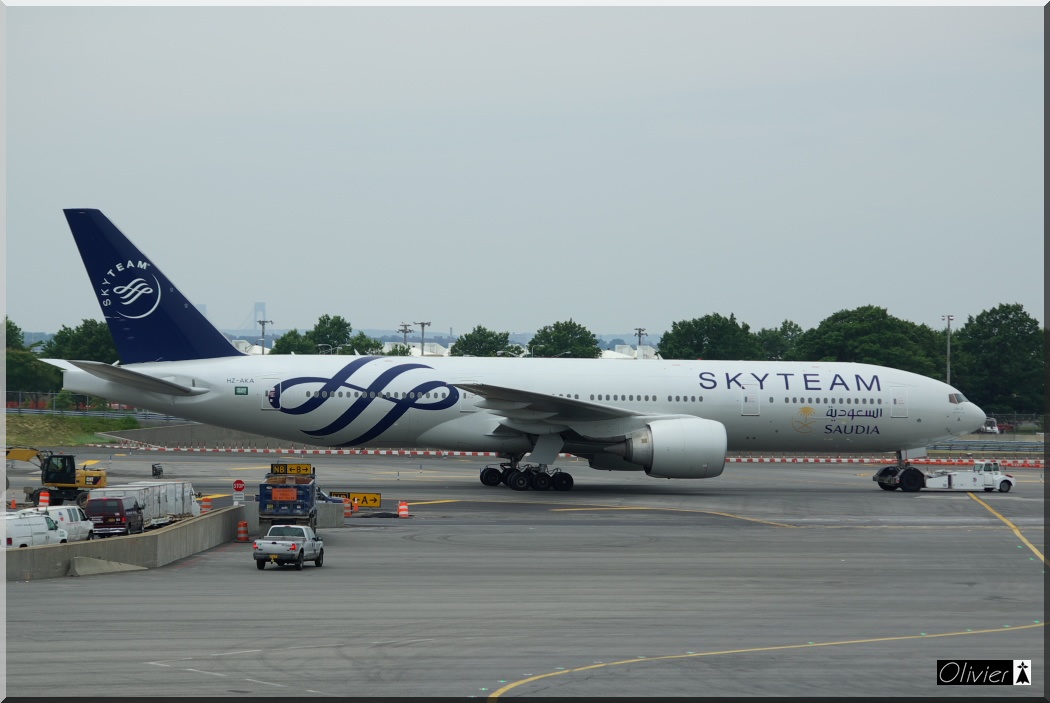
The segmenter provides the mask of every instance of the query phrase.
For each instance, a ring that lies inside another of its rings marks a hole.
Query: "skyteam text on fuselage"
[[[722,473],[728,451],[835,452],[896,452],[900,468],[909,452],[922,452],[929,444],[972,432],[983,424],[986,415],[952,386],[914,373],[866,364],[831,362],[793,362],[634,360],[241,354],[99,210],[71,209],[64,211],[119,353],[120,363],[47,360],[64,370],[64,388],[204,423],[327,447],[411,447],[500,453],[505,462],[480,472],[485,485],[506,484],[516,489],[567,490],[574,484],[571,475],[552,466],[561,452],[585,458],[594,469],[636,471],[663,478],[710,478]]]

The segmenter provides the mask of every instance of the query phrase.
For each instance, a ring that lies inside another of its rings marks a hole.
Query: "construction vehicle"
[[[87,499],[88,491],[107,486],[107,471],[103,468],[89,469],[84,466],[78,469],[73,455],[57,454],[51,451],[27,447],[9,447],[7,449],[7,461],[25,461],[39,466],[41,473],[41,487],[24,487],[25,498],[35,506],[39,505],[41,492],[47,490],[50,495],[49,503],[56,506],[68,502],[74,502],[82,508]]]
[[[925,472],[913,466],[908,466],[901,470],[895,466],[883,468],[872,477],[883,490],[892,491],[898,488],[905,492],[918,492],[921,488],[973,492],[982,490],[986,492],[1009,492],[1016,482],[1012,475],[1003,473],[998,461],[976,461],[970,470],[950,470],[940,469],[929,472]]]

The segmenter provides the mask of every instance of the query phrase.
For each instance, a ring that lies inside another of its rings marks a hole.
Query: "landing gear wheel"
[[[256,560],[256,566],[258,570],[263,570],[265,567],[266,562],[263,560]]]
[[[1011,488],[1011,484],[1007,481],[1002,481],[999,486],[999,492],[1005,493],[1009,492]]]
[[[299,551],[295,564],[295,569],[298,571],[302,571],[304,564],[304,551]]]
[[[480,479],[483,485],[492,487],[497,486],[503,481],[503,475],[500,470],[492,467],[487,467],[480,472]]]
[[[552,480],[550,475],[545,472],[532,472],[530,478],[531,478],[530,482],[532,489],[539,491],[544,491],[549,490],[552,486]]]
[[[896,489],[898,487],[897,486],[885,484],[883,483],[878,483],[879,487],[884,490],[888,491],[892,491]]]
[[[574,484],[573,477],[569,474],[562,472],[558,472],[551,477],[553,489],[557,491],[566,491],[571,490]]]
[[[516,470],[511,472],[507,479],[507,485],[514,490],[521,491],[528,490],[530,481],[528,475],[521,471]]]
[[[319,568],[323,566],[324,556],[324,552],[323,547],[319,552],[317,557],[314,561],[314,565]]]
[[[909,467],[900,473],[899,485],[902,491],[907,492],[917,492],[923,487],[924,481],[922,473],[916,469]]]

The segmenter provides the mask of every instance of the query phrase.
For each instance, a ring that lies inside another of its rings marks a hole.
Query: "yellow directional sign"
[[[287,474],[310,475],[314,473],[313,468],[311,464],[276,464],[271,464],[271,473],[278,474]]]
[[[334,497],[347,498],[352,502],[356,497],[360,507],[377,508],[381,507],[381,493],[358,493],[346,491],[329,491],[328,494]]]

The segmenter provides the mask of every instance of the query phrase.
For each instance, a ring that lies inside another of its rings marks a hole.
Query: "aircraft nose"
[[[981,408],[971,403],[967,416],[967,418],[971,426],[970,432],[974,432],[983,426],[986,419],[986,414]]]

